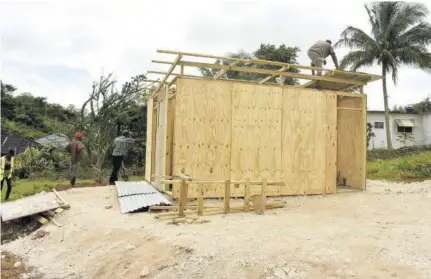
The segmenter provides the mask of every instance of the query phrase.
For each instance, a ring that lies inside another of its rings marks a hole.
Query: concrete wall
[[[421,114],[390,113],[390,118],[391,131],[392,139],[392,143],[394,148],[399,148],[404,145],[397,140],[397,128],[396,119],[413,120],[418,127],[413,127],[413,132],[414,140],[406,144],[409,146],[414,145],[431,144],[431,113]],[[378,129],[374,128],[376,122],[385,122],[383,112],[367,112],[367,122],[373,124],[373,131],[375,135],[370,141],[368,149],[383,148],[387,148],[386,135],[386,127],[384,123],[384,129]]]

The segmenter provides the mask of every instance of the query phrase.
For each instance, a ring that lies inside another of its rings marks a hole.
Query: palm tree
[[[431,25],[424,21],[429,12],[425,4],[404,2],[375,2],[365,5],[371,27],[371,35],[355,27],[349,26],[341,33],[341,37],[335,46],[347,46],[352,50],[341,60],[340,67],[344,68],[349,65],[354,72],[361,67],[366,66],[371,66],[376,62],[381,67],[383,79],[382,80],[385,114],[387,145],[391,150],[392,146],[389,119],[389,114],[387,84],[386,76],[391,73],[394,84],[396,84],[398,77],[398,70],[401,65],[407,65],[426,70],[431,70],[431,53],[426,49],[431,43]]]

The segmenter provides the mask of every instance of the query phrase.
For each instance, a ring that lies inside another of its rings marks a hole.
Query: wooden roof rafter
[[[215,80],[219,79],[228,80],[227,78],[222,78],[225,73],[229,71],[233,71],[266,75],[269,75],[256,83],[260,84],[264,84],[273,78],[279,76],[280,78],[287,77],[310,80],[312,81],[300,86],[312,88],[316,81],[321,81],[327,86],[332,84],[336,84],[335,88],[339,90],[343,90],[364,85],[368,83],[383,78],[380,76],[354,72],[350,72],[299,65],[280,62],[255,59],[247,59],[227,57],[175,51],[161,50],[157,50],[158,53],[171,54],[177,55],[176,59],[172,62],[168,61],[153,60],[152,63],[167,64],[171,66],[167,72],[155,71],[148,71],[148,73],[159,74],[165,74],[158,87],[154,91],[154,95],[158,93],[163,84],[167,83],[169,87],[174,84],[178,76],[202,78],[210,78]],[[216,69],[221,70],[213,77],[207,77],[188,75],[184,75],[184,67],[192,67]],[[222,64],[187,61],[181,60],[185,56],[223,60],[231,63],[228,65]],[[254,64],[268,65],[281,67],[277,70],[241,66],[237,66],[240,62],[244,62]],[[320,76],[302,73],[288,72],[291,68],[310,70],[318,70],[326,73]],[[181,66],[181,73],[174,73],[176,66]],[[168,77],[173,76],[172,80],[167,82]],[[282,80],[279,85],[284,86]]]

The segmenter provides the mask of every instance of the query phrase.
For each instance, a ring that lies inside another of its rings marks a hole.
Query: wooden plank
[[[249,208],[250,189],[250,179],[246,179],[246,183],[244,185],[244,210],[247,212]]]
[[[158,97],[159,105],[157,111],[157,127],[156,131],[155,154],[155,175],[154,186],[160,190],[165,190],[163,185],[160,184],[160,176],[166,175],[166,161],[167,127],[167,112],[168,108],[167,103],[167,87],[164,87],[163,90],[164,94],[160,94]]]
[[[199,216],[203,214],[204,202],[204,197],[203,199],[204,194],[203,185],[199,185],[198,188],[199,194],[198,198],[197,213]]]
[[[228,69],[224,69],[222,70],[213,77],[214,80],[217,80],[219,78],[228,71],[230,70]],[[230,67],[237,65],[240,61],[236,61],[232,62],[229,66]]]
[[[168,99],[167,119],[166,124],[167,129],[166,132],[166,154],[165,171],[165,175],[172,175],[173,173],[173,145],[174,131],[175,113],[175,109],[176,99],[174,98]],[[165,187],[164,190],[167,191],[169,187]]]
[[[336,193],[336,179],[337,167],[336,168],[337,151],[337,95],[333,93],[328,93],[326,96],[326,123],[327,127],[326,136],[326,166],[325,177],[326,175],[325,184],[325,194]]]
[[[204,180],[186,179],[186,183],[190,184],[194,184],[198,185],[203,184],[224,184],[226,180]],[[180,184],[182,180],[180,179],[169,179],[167,180],[161,180],[160,183],[169,184]],[[268,186],[285,186],[285,182],[281,182],[269,181],[267,183]],[[233,184],[244,184],[248,181],[246,180],[231,180],[232,185]],[[255,186],[260,185],[258,186],[262,185],[262,181],[250,181],[250,185]]]
[[[229,180],[226,180],[225,185],[224,203],[224,212],[225,214],[229,213],[230,201],[231,185]]]
[[[279,75],[285,77],[290,77],[302,79],[317,80],[337,83],[346,84],[361,85],[365,83],[364,81],[359,81],[351,79],[343,78],[345,79],[326,76],[309,75],[291,72],[279,72],[272,70],[256,68],[244,67],[235,66],[231,67],[225,65],[206,63],[187,61],[181,61],[176,64],[185,66],[203,68],[222,69],[235,71],[240,72],[252,73],[274,75]]]
[[[321,70],[325,72],[331,72],[340,73],[352,76],[359,76],[368,77],[372,80],[377,80],[382,78],[382,76],[353,72],[348,72],[337,70],[328,69],[308,66],[303,65],[291,64],[276,61],[272,61],[256,59],[245,59],[228,57],[211,55],[201,54],[196,53],[184,52],[164,50],[157,50],[158,53],[175,54],[179,55],[180,54],[184,56],[189,56],[207,58],[211,58],[232,61],[249,62],[249,63],[279,66],[288,66],[292,68],[315,70]]]
[[[362,108],[358,108],[344,107],[337,107],[337,110],[351,110],[362,111]]]
[[[66,202],[58,192],[54,189],[52,189],[55,194],[57,197],[62,203],[63,204],[68,204]]]
[[[275,74],[271,75],[267,77],[260,81],[259,80],[259,84],[263,84],[273,78],[277,76],[278,75]],[[289,69],[289,66],[284,66],[276,71],[281,72],[286,70]]]
[[[162,87],[162,86],[166,81],[175,68],[178,62],[181,60],[182,56],[183,55],[179,54],[169,69],[166,74],[163,78],[160,83],[152,93],[151,97],[152,96],[153,97],[159,92]]]
[[[145,172],[145,179],[150,182],[151,180],[151,170],[152,148],[152,144],[153,138],[152,140],[153,132],[152,134],[153,128],[153,98],[150,96],[147,101],[147,126],[146,151]]]
[[[231,94],[232,82],[208,80],[195,80],[179,78],[177,82],[177,92],[175,113],[174,142],[174,173],[186,173],[192,177],[207,180],[222,178],[223,180],[230,179],[231,133]],[[210,185],[204,187],[205,192],[203,197],[223,197],[223,186],[219,185]],[[189,191],[189,198],[198,198],[198,186],[191,184]],[[178,198],[179,190],[178,185],[173,185],[173,198]]]
[[[364,131],[363,115],[366,111],[363,112],[354,110],[338,110],[337,119],[337,127],[338,131],[337,140],[337,167],[341,174],[341,177],[346,179],[347,184],[356,189],[362,189],[365,178],[364,176],[365,172],[363,159],[364,157],[362,153],[363,149],[363,141],[365,140]],[[338,107],[362,108],[364,99],[360,98],[339,97],[337,103]]]
[[[151,176],[152,178],[154,174],[155,176],[156,157],[156,145],[157,131],[157,127],[158,123],[157,122],[158,117],[158,112],[155,110],[153,110],[152,115],[153,113],[152,120],[152,127],[151,140],[152,138],[151,147]]]
[[[180,191],[179,208],[179,216],[184,216],[184,210],[186,205],[187,197],[187,189],[188,185],[186,184],[184,180],[183,181],[180,186]]]
[[[363,134],[362,145],[360,160],[359,164],[363,163],[362,164],[362,168],[361,171],[362,179],[363,183],[361,188],[362,190],[366,190],[366,177],[367,145],[367,95],[364,94],[363,89],[363,85],[361,88],[361,93],[363,94],[362,105],[362,124]]]
[[[267,195],[268,188],[267,187],[267,181],[265,178],[262,183],[261,193],[263,206],[263,211],[267,210],[266,209]]]
[[[35,219],[40,223],[43,225],[44,225],[50,221],[43,216],[39,214],[37,215],[35,215]]]
[[[260,181],[264,178],[279,181],[281,180],[281,133],[282,109],[281,105],[282,95],[282,89],[279,87],[270,87],[263,85],[258,85],[234,83],[232,95],[232,133],[231,180],[243,180],[247,178],[251,180]],[[274,196],[278,196],[280,192],[279,187],[270,187],[268,195]],[[233,189],[233,196],[244,196],[244,188],[241,187]],[[252,195],[260,193],[260,188],[254,187],[250,189]]]

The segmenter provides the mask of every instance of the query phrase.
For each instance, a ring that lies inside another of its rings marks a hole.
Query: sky
[[[120,84],[135,75],[144,73],[148,70],[166,70],[170,66],[150,63],[153,59],[173,61],[174,56],[155,53],[157,49],[174,50],[224,56],[228,53],[243,50],[250,53],[257,49],[262,42],[278,45],[296,46],[301,49],[298,59],[299,64],[308,65],[307,49],[318,39],[330,39],[335,42],[344,28],[351,25],[370,32],[363,1],[324,1],[228,0],[222,1],[214,0],[132,1],[88,0],[84,1],[0,0],[0,79],[19,88],[17,92],[30,92],[37,96],[44,96],[51,102],[67,105],[72,104],[79,106],[88,98],[92,82],[104,74],[113,73]],[[404,66],[399,72],[399,79],[396,86],[388,81],[389,105],[405,105],[420,101],[431,95],[431,74]],[[368,109],[383,110],[382,83],[378,81],[366,86],[365,91],[368,96]],[[359,70],[367,73],[380,74],[382,70],[378,66]],[[348,49],[335,49],[339,58],[347,53]],[[431,11],[431,0],[425,0],[426,4]],[[327,68],[334,67],[329,57]],[[152,79],[162,76],[148,75]]]

